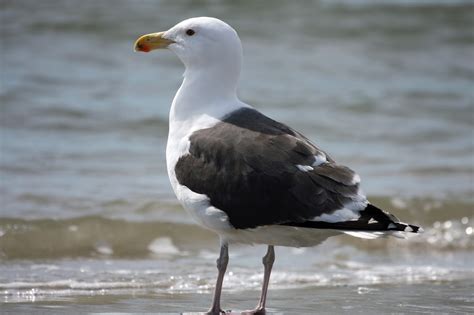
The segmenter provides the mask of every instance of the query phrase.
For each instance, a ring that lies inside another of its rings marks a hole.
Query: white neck
[[[240,73],[240,62],[234,63],[225,63],[215,62],[212,66],[194,68],[187,66],[184,75],[184,79],[181,86],[176,94],[171,107],[170,114],[170,122],[187,120],[198,115],[206,114],[215,118],[220,118],[224,115],[232,111],[246,105],[239,101],[236,91]]]

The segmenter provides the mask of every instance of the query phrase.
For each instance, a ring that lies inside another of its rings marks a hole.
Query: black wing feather
[[[232,226],[238,229],[253,228],[257,226],[279,224],[302,227],[356,230],[387,230],[393,223],[398,229],[403,227],[395,217],[369,204],[361,203],[360,218],[354,221],[331,223],[311,220],[323,214],[330,214],[351,202],[365,200],[359,193],[359,183],[354,180],[355,172],[349,168],[338,164],[324,152],[302,135],[287,126],[269,118],[253,109],[243,108],[232,113],[213,127],[196,131],[190,137],[190,153],[180,157],[175,167],[175,172],[179,183],[186,186],[194,192],[207,195],[212,205],[226,213]],[[313,167],[312,171],[304,172],[298,169],[297,165],[312,165],[315,155],[326,156],[327,162]],[[368,224],[372,217],[378,224]]]

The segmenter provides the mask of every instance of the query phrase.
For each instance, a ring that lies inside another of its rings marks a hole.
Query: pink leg
[[[213,315],[225,313],[220,306],[220,301],[223,281],[227,266],[229,258],[228,253],[228,244],[221,244],[220,255],[216,262],[217,263],[218,275],[215,289],[214,294],[212,306],[206,314]]]

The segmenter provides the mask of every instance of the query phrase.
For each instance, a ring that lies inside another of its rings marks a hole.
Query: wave
[[[142,257],[152,255],[157,252],[156,245],[159,240],[169,239],[183,249],[203,243],[210,243],[214,238],[213,234],[194,225],[172,223],[168,222],[136,222],[117,219],[112,219],[95,216],[88,216],[79,218],[58,220],[48,219],[29,220],[4,218],[0,219],[0,255],[7,259],[37,259],[69,257],[95,257],[99,256],[126,257]],[[194,245],[189,245],[182,233],[194,236],[193,241]],[[170,248],[168,252],[175,252]]]
[[[148,270],[114,270],[113,266],[108,269],[107,274],[95,273],[96,279],[73,275],[74,279],[43,281],[22,281],[0,282],[0,296],[7,302],[14,302],[48,300],[58,300],[62,297],[103,295],[142,294],[204,293],[208,294],[212,291],[214,284],[213,269],[202,271],[199,274],[189,270],[186,274],[177,274],[177,270],[169,270],[167,274],[152,273]],[[438,283],[449,281],[458,281],[472,277],[472,273],[466,271],[439,267],[385,266],[350,262],[344,265],[332,265],[326,266],[330,272],[325,271],[317,272],[307,270],[299,271],[283,271],[275,270],[272,274],[272,290],[296,289],[318,287],[363,286],[358,288],[358,293],[363,294],[373,290],[378,290],[377,286],[401,284]],[[236,292],[246,290],[259,290],[261,283],[261,272],[251,268],[235,268],[226,275],[226,292]]]
[[[89,216],[67,219],[34,219],[0,218],[0,255],[5,259],[37,259],[69,257],[96,257],[100,256],[120,258],[129,257],[149,257],[157,254],[178,255],[201,248],[213,249],[216,245],[216,235],[186,220],[177,222],[179,216],[189,219],[182,209],[174,213],[164,211],[159,215],[154,215],[155,221],[135,221],[126,219],[108,218],[100,216]],[[395,248],[407,251],[425,250],[430,251],[474,250],[474,217],[467,215],[447,217],[446,208],[433,205],[431,209],[425,203],[425,208],[417,208],[430,213],[431,220],[421,223],[426,233],[401,241],[389,239],[381,241],[365,242],[348,237],[335,237],[339,242],[370,251],[389,251]],[[407,209],[400,217],[412,223],[420,223],[413,220]],[[399,206],[408,207],[403,201],[397,200]],[[438,213],[443,212],[444,217]]]

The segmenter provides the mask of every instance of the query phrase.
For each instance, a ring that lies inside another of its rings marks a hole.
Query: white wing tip
[[[313,170],[315,169],[311,166],[306,165],[302,165],[299,164],[295,166],[301,171],[304,172],[308,172]]]

